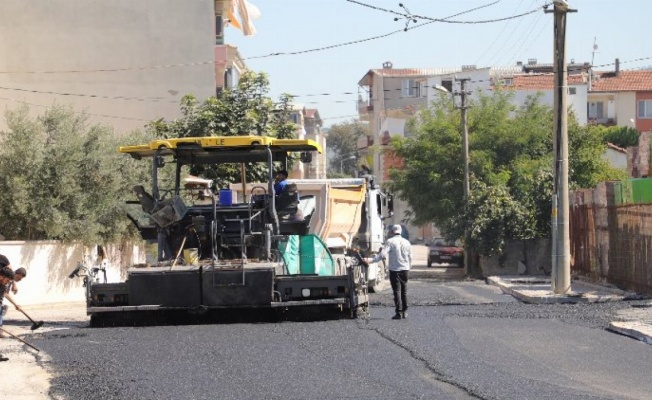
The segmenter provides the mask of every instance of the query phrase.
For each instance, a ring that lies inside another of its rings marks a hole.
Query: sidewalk
[[[3,385],[0,391],[0,398],[22,400],[49,400],[50,375],[47,368],[49,361],[46,355],[33,349],[12,337],[0,339],[0,353],[9,358],[8,362],[0,362],[0,376],[10,377],[11,384]],[[32,338],[46,332],[84,326],[88,326],[88,318],[85,312],[86,303],[56,303],[44,305],[24,306],[25,312],[36,321],[44,321],[43,326],[34,331],[30,330],[32,323],[11,305],[3,322],[3,329],[34,345]]]
[[[539,277],[525,276],[492,276],[487,278],[487,283],[500,287],[503,293],[511,295],[517,299],[526,303],[537,304],[579,303],[592,303],[643,299],[641,296],[612,287],[608,287],[579,280],[572,281],[570,293],[562,295],[552,293],[550,278],[543,276]],[[624,311],[619,316],[621,320],[611,322],[608,329],[652,345],[652,301],[648,301],[641,304],[636,304],[636,308]]]

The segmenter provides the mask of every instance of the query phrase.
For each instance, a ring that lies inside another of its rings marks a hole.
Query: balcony
[[[373,137],[364,135],[366,136],[362,136],[358,137],[357,142],[357,149],[359,150],[363,150],[373,146],[373,141],[374,143]]]
[[[357,106],[358,110],[359,118],[362,121],[369,121],[369,116],[373,111],[373,105],[369,105],[367,101],[358,101],[358,105]]]

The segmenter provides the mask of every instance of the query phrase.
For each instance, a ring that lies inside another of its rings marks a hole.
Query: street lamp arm
[[[450,93],[450,91],[442,85],[436,84],[432,87],[436,90],[447,93]]]

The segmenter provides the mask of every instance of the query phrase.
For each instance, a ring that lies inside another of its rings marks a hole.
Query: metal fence
[[[652,233],[652,204],[608,205],[591,204],[576,198],[570,213],[572,271],[598,278],[602,278],[622,288],[646,294],[652,294]]]

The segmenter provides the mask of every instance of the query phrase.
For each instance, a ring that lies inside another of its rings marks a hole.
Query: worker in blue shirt
[[[274,183],[274,189],[275,195],[279,195],[281,193],[285,191],[288,181],[287,183],[288,174],[287,170],[280,170],[279,172],[278,170]]]

